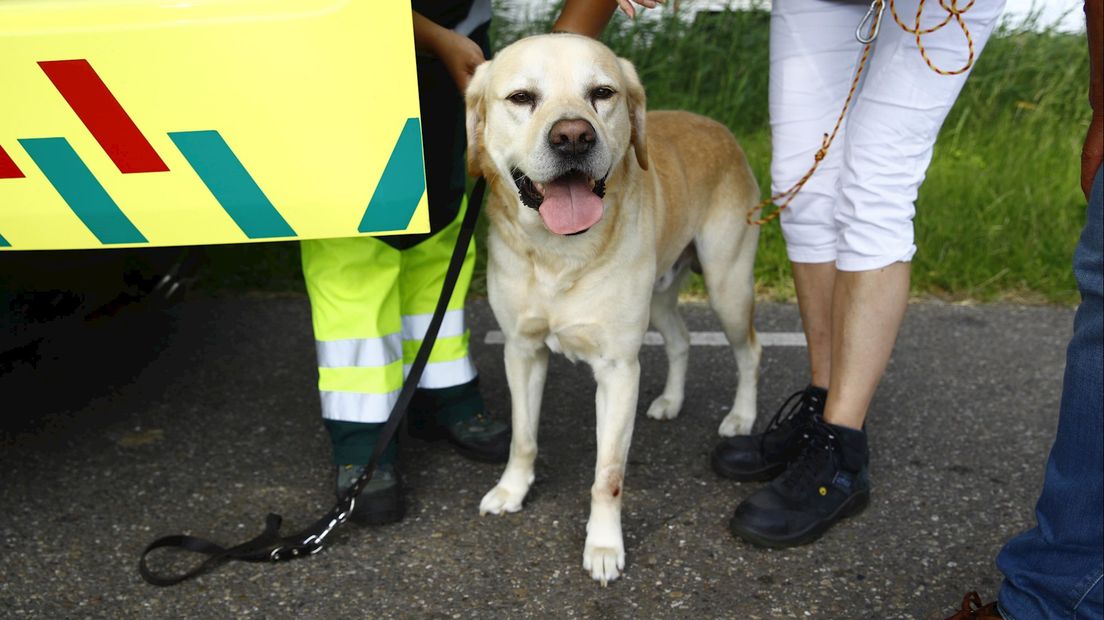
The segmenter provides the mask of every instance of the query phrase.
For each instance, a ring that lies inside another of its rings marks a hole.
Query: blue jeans
[[[1005,576],[998,598],[1001,612],[1010,620],[1076,619],[1104,619],[1104,598],[1102,580],[1104,573],[1104,309],[1101,290],[1104,286],[1104,257],[1102,253],[1102,205],[1104,201],[1103,168],[1097,170],[1087,211],[1087,221],[1074,256],[1074,271],[1083,300],[1075,315],[1073,335],[1067,349],[1067,359],[1056,437],[1049,456],[1042,493],[1036,506],[1037,526],[1009,541],[997,557],[997,566]]]

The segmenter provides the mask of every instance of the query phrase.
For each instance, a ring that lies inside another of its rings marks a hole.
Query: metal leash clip
[[[866,45],[871,43],[877,38],[885,6],[885,0],[873,0],[868,11],[858,25],[856,31],[855,36],[859,43]],[[870,33],[864,35],[864,30]]]

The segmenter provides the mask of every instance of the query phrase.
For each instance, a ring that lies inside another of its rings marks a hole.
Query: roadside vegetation
[[[1084,199],[1078,187],[1079,150],[1088,125],[1086,45],[1083,36],[1060,33],[1031,23],[1004,25],[990,40],[942,130],[928,174],[917,201],[916,235],[919,251],[913,261],[913,295],[962,302],[1003,301],[1070,304],[1078,300],[1069,262],[1084,219]],[[700,14],[692,21],[666,16],[628,24],[620,15],[614,18],[622,27],[610,27],[603,40],[619,54],[634,61],[646,87],[651,109],[686,109],[708,115],[728,125],[740,139],[764,192],[769,188],[770,141],[767,115],[768,15],[764,10]],[[211,247],[205,288],[286,292],[303,292],[296,243]],[[792,301],[793,292],[782,238],[777,221],[763,227],[757,264],[757,284],[761,298]],[[499,17],[492,34],[498,48],[525,34],[547,32],[555,7],[545,14],[512,21]],[[471,292],[482,296],[482,259]],[[703,294],[700,281],[690,282],[688,296]],[[883,28],[897,28],[887,15]]]

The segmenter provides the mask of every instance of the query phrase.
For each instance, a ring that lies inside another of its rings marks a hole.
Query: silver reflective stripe
[[[318,366],[329,368],[352,367],[382,367],[402,359],[402,335],[397,333],[378,338],[350,339],[327,341],[316,341]]]
[[[401,390],[397,390],[382,394],[334,391],[321,391],[322,412],[324,419],[353,422],[375,423],[386,422]],[[419,383],[419,387],[433,389],[447,388],[467,383],[476,378],[478,372],[469,356],[457,360],[427,364]],[[404,375],[410,370],[408,364],[404,369]]]
[[[451,387],[469,382],[476,378],[478,372],[469,356],[451,361],[427,363],[419,382],[418,387],[432,389]],[[410,365],[405,365],[404,370],[404,376],[409,373]]]
[[[429,313],[416,315],[403,315],[402,320],[402,339],[407,341],[416,340],[422,340],[427,331],[433,315]],[[465,330],[463,308],[445,312],[437,339],[464,335]]]
[[[386,422],[391,411],[398,398],[400,390],[381,394],[329,391],[321,391],[322,411],[323,418],[333,420],[352,422],[373,423]]]

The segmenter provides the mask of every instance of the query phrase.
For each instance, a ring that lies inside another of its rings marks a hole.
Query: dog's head
[[[473,175],[498,176],[515,184],[522,204],[538,211],[548,231],[562,235],[582,233],[600,220],[604,211],[602,197],[611,174],[633,148],[637,165],[647,170],[644,90],[632,65],[593,39],[568,33],[527,37],[499,51],[494,59],[478,67],[466,92],[466,116],[469,172]]]

